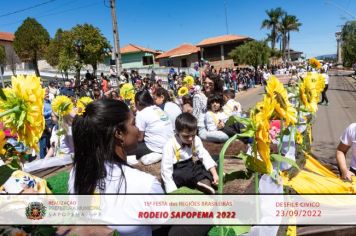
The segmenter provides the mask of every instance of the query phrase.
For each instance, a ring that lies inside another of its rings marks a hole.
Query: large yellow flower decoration
[[[178,96],[183,97],[183,96],[188,94],[189,92],[188,88],[184,86],[182,86],[178,91]]]
[[[56,97],[55,98],[52,102],[52,111],[54,111],[57,115],[62,117],[66,115],[70,114],[73,108],[73,104],[70,98],[66,96],[62,95],[60,95]]]
[[[123,99],[132,101],[133,100],[135,99],[135,90],[132,84],[130,83],[127,83],[123,84],[120,88],[120,95]]]
[[[77,101],[76,105],[77,111],[77,115],[82,115],[85,111],[86,106],[93,101],[93,99],[89,97],[82,97]]]
[[[45,125],[43,113],[44,107],[44,90],[40,84],[40,78],[33,75],[29,76],[18,75],[17,77],[12,76],[12,88],[3,89],[6,99],[7,100],[0,99],[0,116],[5,128],[10,128],[12,133],[17,133],[19,141],[22,141],[27,147],[31,147],[38,151],[38,143],[44,129],[44,125]]]
[[[310,66],[316,69],[320,69],[321,67],[321,63],[315,58],[310,58],[308,62],[309,62]]]
[[[312,82],[312,77],[310,76],[306,76],[301,84],[300,83],[299,89],[299,93],[300,99],[302,103],[306,108],[309,112],[314,113],[317,111],[317,105],[319,98],[317,91],[315,87],[315,83]]]
[[[295,124],[297,121],[297,114],[296,110],[291,104],[288,99],[288,94],[282,83],[275,77],[271,76],[267,83],[266,92],[267,90],[267,95],[275,101],[275,110],[278,114],[279,118],[284,119],[287,126],[290,124]]]
[[[192,76],[186,76],[183,81],[183,83],[186,87],[190,87],[194,86],[194,82],[195,84],[194,79]]]
[[[264,96],[264,99],[256,105],[255,109],[251,115],[252,120],[256,127],[255,138],[257,146],[257,151],[262,162],[258,160],[258,157],[254,156],[255,160],[251,161],[255,165],[257,165],[253,168],[257,171],[257,170],[261,173],[265,173],[270,174],[273,169],[272,163],[270,159],[270,136],[269,138],[270,119],[273,113],[275,105],[275,101],[273,101],[269,96]]]
[[[325,80],[322,74],[317,74],[317,77],[315,83],[315,88],[317,92],[318,96],[320,96],[321,92],[324,90],[325,86]]]

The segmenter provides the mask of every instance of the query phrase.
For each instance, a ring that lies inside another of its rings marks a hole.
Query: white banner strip
[[[65,224],[76,225],[158,225],[171,224],[214,225],[338,225],[356,224],[356,195],[0,195],[0,222],[5,225],[23,224],[40,224],[61,225]]]

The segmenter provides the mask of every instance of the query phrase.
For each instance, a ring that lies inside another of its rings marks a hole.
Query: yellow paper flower
[[[315,58],[310,58],[308,62],[309,62],[310,66],[316,69],[320,69],[321,67],[321,63]]]
[[[194,79],[192,76],[186,76],[183,81],[183,84],[188,87],[190,87],[194,86],[194,82],[195,84]]]
[[[59,116],[64,116],[70,114],[73,108],[73,104],[70,98],[66,96],[62,95],[60,95],[54,98],[52,102],[52,110]]]
[[[287,91],[284,87],[282,83],[275,77],[271,76],[267,83],[266,92],[267,90],[267,95],[275,101],[275,109],[278,114],[279,118],[284,119],[287,126],[290,124],[295,124],[297,121],[297,113],[295,109],[291,104],[288,99]]]
[[[188,94],[189,91],[187,87],[183,86],[178,90],[178,96],[183,97],[183,96]]]
[[[301,144],[303,143],[303,136],[298,130],[296,133],[296,143],[300,145]]]
[[[5,154],[6,150],[3,148],[6,143],[5,134],[3,130],[0,130],[0,154]]]
[[[311,76],[306,76],[303,81],[300,85],[299,87],[299,91],[300,99],[302,103],[306,108],[309,112],[314,113],[317,111],[317,105],[319,98],[317,91],[315,87],[315,83],[312,82],[312,80]]]
[[[82,115],[85,111],[86,106],[94,100],[89,97],[82,97],[77,101],[76,105],[77,111],[77,115]]]
[[[323,76],[324,75],[318,74],[317,75],[317,76],[315,84],[315,88],[317,92],[318,96],[318,98],[323,90],[324,90],[325,86],[325,80]]]
[[[31,147],[38,151],[38,143],[44,129],[44,125],[45,125],[43,113],[44,107],[44,90],[40,84],[40,78],[33,75],[27,76],[19,75],[16,77],[12,76],[12,87],[4,89],[3,90],[7,100],[0,100],[0,106],[1,120],[6,128],[10,128],[12,133],[17,133],[19,141],[22,141],[27,147]]]
[[[120,95],[123,99],[132,101],[133,100],[135,99],[135,90],[132,84],[130,83],[127,83],[123,84],[120,88]]]

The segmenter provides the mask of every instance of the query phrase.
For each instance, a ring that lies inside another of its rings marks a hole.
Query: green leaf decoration
[[[290,159],[279,154],[272,154],[270,155],[272,160],[278,162],[284,162],[298,169],[299,169],[299,167],[296,162]]]
[[[0,186],[2,186],[10,177],[14,171],[16,171],[15,169],[8,167],[10,166],[4,165],[2,166],[0,166]]]
[[[0,98],[5,101],[7,100],[5,93],[4,94],[2,87],[0,90]]]
[[[251,138],[255,136],[255,131],[253,130],[248,130],[240,134],[237,134],[237,137],[240,138],[247,138],[247,137]]]
[[[226,236],[236,236],[244,234],[249,232],[251,228],[251,226],[248,226],[241,225],[237,226],[216,226],[211,229],[208,234],[208,236],[219,236],[221,231],[222,231],[223,235]]]
[[[250,118],[243,118],[239,116],[235,115],[237,116],[233,116],[229,117],[229,118],[225,125],[229,126],[230,125],[234,124],[234,123],[238,122],[246,126],[246,127],[250,127],[252,126],[252,122]]]

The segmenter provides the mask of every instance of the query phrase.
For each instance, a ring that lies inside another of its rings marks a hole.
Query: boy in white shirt
[[[164,182],[166,192],[168,193],[174,191],[178,188],[184,186],[192,188],[196,188],[208,194],[214,194],[215,192],[211,185],[217,186],[219,178],[216,169],[216,164],[208,152],[204,147],[200,138],[196,135],[197,129],[197,120],[191,113],[183,113],[178,116],[175,123],[176,135],[167,142],[163,149],[163,156],[161,166],[161,175]]]
[[[223,98],[225,105],[223,106],[223,110],[227,117],[238,115],[240,115],[242,111],[242,109],[241,104],[237,101],[235,99],[235,93],[231,90],[227,90],[223,91]]]

